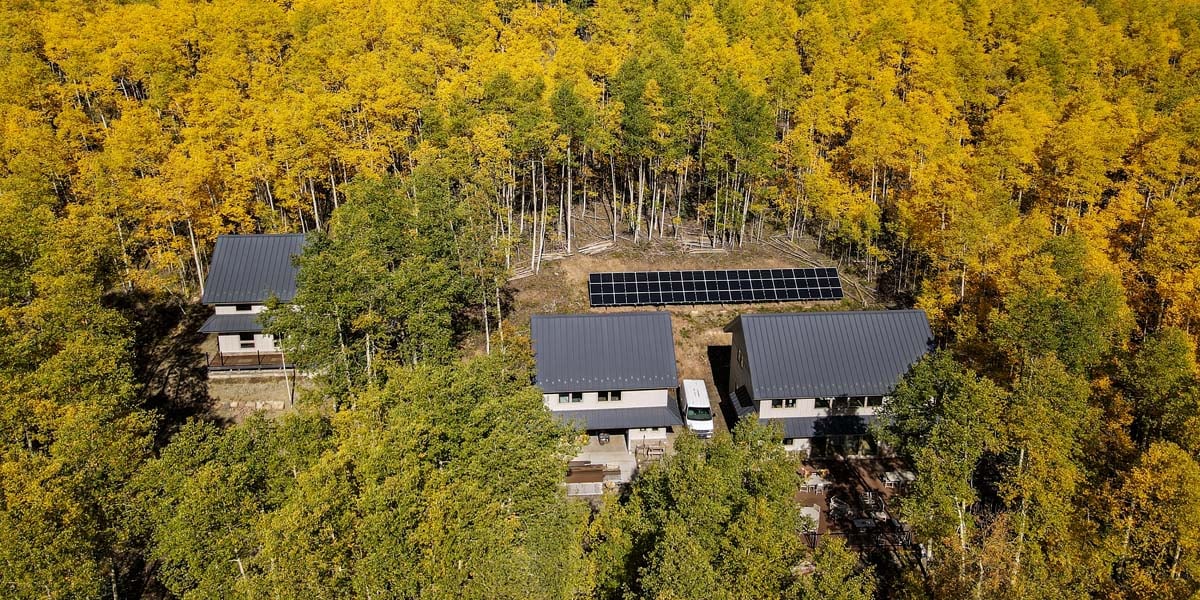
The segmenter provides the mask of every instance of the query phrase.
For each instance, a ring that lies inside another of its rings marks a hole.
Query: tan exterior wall
[[[253,347],[244,349],[241,345],[239,334],[235,333],[233,334],[222,334],[218,336],[218,349],[223,354],[230,354],[264,352],[274,352],[278,351],[278,347],[273,336],[266,334],[259,333],[255,334],[255,342]]]
[[[616,402],[606,401],[602,402],[598,401],[598,392],[584,392],[581,402],[559,403],[559,394],[543,394],[545,405],[552,411],[569,410],[567,411],[619,408],[641,408],[664,407],[668,405],[668,396],[669,392],[666,388],[655,390],[628,390],[622,391],[622,399]]]
[[[833,414],[829,408],[815,408],[815,398],[798,398],[794,408],[787,408],[783,407],[773,408],[771,399],[759,401],[759,418],[815,417],[825,417],[831,414],[868,416],[876,414],[879,407],[851,407],[844,411],[840,410]]]
[[[266,309],[265,305],[257,304],[252,304],[250,311],[237,311],[237,305],[215,305],[215,314],[221,315],[230,314],[256,314],[262,312]]]

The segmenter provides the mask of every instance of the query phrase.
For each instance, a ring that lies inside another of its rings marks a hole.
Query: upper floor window
[[[615,402],[621,400],[621,391],[612,391],[608,392],[598,392],[598,400],[602,402]]]
[[[736,357],[737,363],[740,367],[745,368],[745,361],[744,354],[741,348],[739,347],[736,352],[737,352]]]
[[[783,405],[783,400],[781,399],[772,399],[771,402],[771,407],[774,408],[781,408]]]
[[[797,404],[797,400],[793,398],[789,399],[784,399],[784,408],[795,408]]]
[[[570,394],[566,393],[558,393],[558,403],[562,404],[563,403],[570,403]]]
[[[831,403],[830,402],[831,399],[827,397],[819,397],[815,399],[814,404],[816,408],[829,408]]]
[[[574,392],[570,394],[570,403],[578,403],[582,402],[583,398],[583,392]]]
[[[252,311],[253,307],[251,304],[236,304],[235,307],[235,311],[240,312],[247,312]]]
[[[254,348],[255,346],[255,334],[251,333],[239,333],[239,347],[243,349]]]
[[[867,406],[873,407],[877,407],[882,406],[883,402],[883,396],[868,396],[867,399]]]

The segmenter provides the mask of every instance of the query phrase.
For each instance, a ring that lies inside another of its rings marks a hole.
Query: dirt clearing
[[[734,318],[741,313],[816,310],[841,310],[861,308],[860,304],[850,299],[837,302],[804,302],[595,308],[590,307],[587,294],[588,275],[593,272],[775,268],[796,268],[808,266],[766,244],[747,244],[742,248],[716,253],[687,252],[671,239],[639,248],[623,241],[604,254],[589,255],[575,254],[554,262],[544,263],[539,273],[514,281],[509,285],[514,297],[508,322],[521,327],[528,327],[531,315],[554,313],[596,313],[664,310],[671,313],[675,339],[677,363],[681,379],[703,379],[714,402],[725,395],[715,384],[725,380],[731,335],[722,330]],[[717,428],[727,428],[725,409],[717,411]]]

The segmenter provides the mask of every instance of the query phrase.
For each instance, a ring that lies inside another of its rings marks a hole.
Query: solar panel
[[[844,298],[837,268],[795,268],[791,269],[763,269],[625,272],[593,273],[589,275],[589,296],[591,305],[595,307],[649,305],[772,302],[811,301],[809,300],[834,301]]]

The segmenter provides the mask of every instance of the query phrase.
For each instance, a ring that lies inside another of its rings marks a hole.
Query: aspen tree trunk
[[[659,231],[659,235],[660,241],[663,237],[665,232],[665,223],[667,211],[667,206],[666,189],[670,182],[663,182],[660,193],[658,192],[660,204],[660,214],[658,219]],[[658,190],[660,186],[656,186],[656,190]]]
[[[204,294],[204,275],[195,238],[193,227],[190,218],[187,221],[190,243],[195,264],[197,277],[201,296]]]
[[[495,296],[496,302],[495,302],[497,313],[497,327],[500,337],[500,342],[503,346],[504,340],[503,319],[500,292],[498,284],[495,288]]]
[[[955,503],[957,512],[958,526],[957,528],[959,537],[960,547],[960,579],[965,577],[967,544],[966,540],[965,519],[965,503],[957,498]]]
[[[542,184],[542,200],[541,231],[538,240],[539,246],[536,265],[535,272],[540,272],[540,268],[541,258],[544,252],[547,223],[547,186],[545,174],[544,157],[541,162]],[[536,166],[535,168],[535,178],[536,176]]]
[[[335,210],[340,206],[336,189],[335,173],[331,162],[329,169],[330,193],[334,204]]]
[[[286,356],[281,347],[280,351],[281,361],[281,368],[285,383],[288,399],[288,403],[289,407],[294,405],[294,394],[291,380],[290,380],[286,362]]]
[[[315,186],[312,180],[308,178],[308,185],[310,193],[314,215],[315,222],[317,231],[318,230],[322,229],[321,219],[320,217],[317,200],[315,193]]]
[[[750,199],[752,184],[746,184],[745,190],[743,193],[743,202],[741,219],[742,219],[739,235],[739,246],[744,245],[745,232],[749,213]]]
[[[1027,526],[1027,496],[1022,494],[1020,514],[1020,528],[1018,534],[1016,551],[1011,579],[1011,583],[1014,587],[1017,583],[1021,565],[1023,545]],[[1026,450],[1023,446],[1019,453],[1017,472],[1018,479],[1022,476],[1023,465],[1025,458]]]
[[[519,204],[520,208],[519,231],[519,236],[523,236],[525,232],[526,201],[524,185],[520,185],[520,199]],[[516,168],[515,163],[512,170],[514,185],[517,185]]]
[[[276,209],[273,195],[269,179],[263,177],[264,186],[267,198],[269,203],[269,207],[273,214],[275,213]]]
[[[678,224],[673,225],[674,234],[678,238],[680,226],[682,223],[682,199],[684,194],[684,190],[686,186],[689,163],[685,161],[685,165],[677,186],[676,201],[676,217],[678,220]]]
[[[644,158],[640,158],[638,168],[638,186],[636,216],[633,224],[634,234],[634,243],[639,242],[640,230],[642,223],[642,215],[644,199],[645,183],[645,162]]]
[[[483,295],[483,304],[482,313],[485,329],[485,351],[489,356],[491,353],[491,347],[490,328],[488,310],[488,300],[486,292]]]
[[[559,213],[556,224],[557,232],[560,238],[565,236],[565,221],[566,217],[564,192],[566,175],[566,167],[564,164],[560,169],[558,180],[558,193]]]
[[[121,245],[125,279],[121,286],[127,291],[132,291],[133,287],[131,276],[131,263],[127,249],[125,238],[120,222],[120,216],[118,212],[113,220],[113,222],[117,230],[120,244]]]
[[[569,254],[573,252],[573,231],[572,214],[573,192],[573,176],[571,168],[572,156],[572,150],[570,142],[567,147],[567,164],[566,169],[567,173],[566,184],[566,209],[565,213],[566,223],[566,252]]]
[[[871,181],[870,196],[872,203],[878,203],[876,195],[877,183],[877,167],[874,162],[872,165]]]
[[[612,153],[609,156],[612,193],[612,231],[613,241],[615,242],[618,236],[619,218],[617,187],[617,181],[615,173],[615,165]]]
[[[530,187],[532,196],[531,211],[533,219],[531,233],[531,246],[530,269],[536,273],[538,265],[538,217],[536,163],[531,160],[531,185]]]
[[[588,189],[588,178],[584,170],[588,161],[589,151],[585,148],[583,154],[581,157],[581,163],[579,171],[581,176],[582,192],[581,213],[585,218],[587,215]]]
[[[713,212],[712,219],[713,223],[712,240],[712,246],[716,247],[717,243],[719,215],[719,197],[721,186],[720,178],[717,178],[717,182],[713,194]]]

